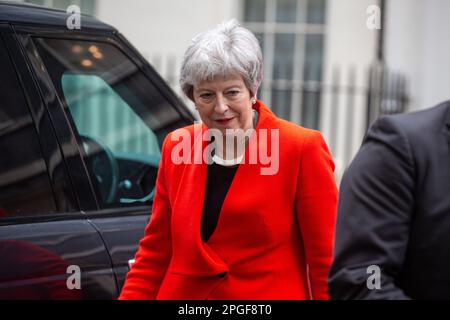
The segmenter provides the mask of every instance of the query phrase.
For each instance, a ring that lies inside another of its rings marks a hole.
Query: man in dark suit
[[[329,283],[331,299],[450,299],[450,100],[433,108],[417,112],[382,117],[370,128],[358,153],[346,172],[341,183],[335,244],[335,258],[330,272]]]

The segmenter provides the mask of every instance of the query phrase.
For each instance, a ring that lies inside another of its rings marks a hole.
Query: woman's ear
[[[251,94],[251,98],[252,104],[255,104],[257,100],[257,95],[256,91],[254,94],[251,90],[250,92]]]

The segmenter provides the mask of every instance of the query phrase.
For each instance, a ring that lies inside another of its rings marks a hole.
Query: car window
[[[41,213],[46,214],[56,212],[56,206],[45,162],[43,158],[35,127],[17,77],[1,37],[0,38],[0,63],[1,67],[0,78],[0,193],[0,219],[11,216],[35,215]]]
[[[127,169],[134,161],[139,165],[144,164],[154,168],[158,167],[161,154],[156,135],[133,110],[103,79],[96,75],[70,74],[63,74],[62,81],[62,89],[72,116],[83,143],[84,152],[88,155],[93,154],[96,147],[104,150],[105,154],[96,156],[90,167],[100,188],[101,195],[104,201],[109,204],[119,201],[121,203],[145,202],[153,196],[152,192],[141,194],[132,188],[134,182]],[[115,190],[109,185],[117,185],[119,190]],[[146,179],[151,177],[142,176]]]
[[[179,126],[180,116],[155,87],[131,60],[116,47],[108,43],[61,39],[35,38],[35,43],[54,84],[63,105],[73,123],[82,153],[101,206],[105,208],[150,204],[153,197],[157,171],[161,155],[160,149],[163,139],[168,132]]]

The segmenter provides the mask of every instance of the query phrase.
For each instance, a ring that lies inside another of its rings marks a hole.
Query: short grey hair
[[[194,37],[186,51],[182,63],[180,77],[180,84],[183,91],[187,97],[193,100],[193,86],[202,81],[208,80],[220,75],[225,76],[234,73],[241,75],[248,89],[255,95],[262,81],[262,57],[261,48],[257,39],[253,33],[240,25],[236,19],[234,19],[219,25],[215,28],[199,34]]]

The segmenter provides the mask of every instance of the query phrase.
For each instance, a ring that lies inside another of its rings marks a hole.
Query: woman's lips
[[[235,118],[233,117],[230,118],[218,119],[215,120],[215,121],[222,125],[226,125],[227,124],[233,119]]]

